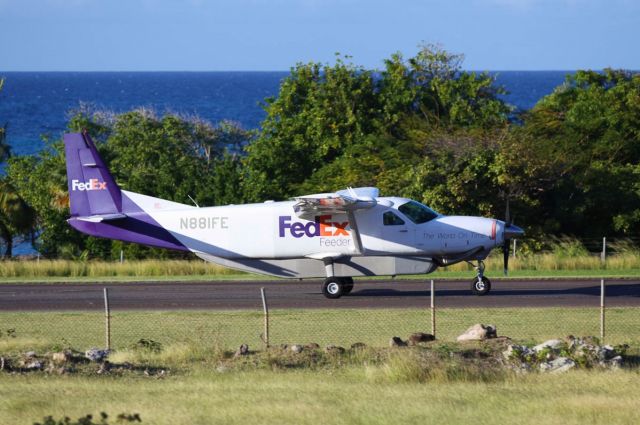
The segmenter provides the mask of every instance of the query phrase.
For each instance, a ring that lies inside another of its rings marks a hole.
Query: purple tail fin
[[[114,214],[122,213],[122,193],[112,176],[99,155],[95,145],[87,133],[72,133],[64,135],[64,139],[71,215],[72,217]]]

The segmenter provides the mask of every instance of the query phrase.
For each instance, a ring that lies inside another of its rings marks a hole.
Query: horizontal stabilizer
[[[91,222],[96,223],[105,221],[109,221],[126,218],[127,216],[126,214],[117,213],[113,214],[95,215],[90,216],[86,216],[76,217],[76,219],[83,221]]]

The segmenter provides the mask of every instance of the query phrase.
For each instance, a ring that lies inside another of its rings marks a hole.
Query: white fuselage
[[[418,225],[396,208],[410,200],[403,198],[378,198],[379,204],[372,208],[353,212],[361,238],[362,251],[358,251],[352,227],[346,214],[319,214],[310,219],[299,218],[293,211],[293,201],[197,208],[129,192],[125,192],[149,215],[192,251],[226,259],[250,258],[263,259],[322,258],[324,256],[417,256],[432,257],[453,255],[480,248],[480,257],[485,258],[491,249],[502,243],[501,236],[502,222],[492,219],[477,217],[440,216]],[[385,224],[383,215],[391,210],[404,224]]]

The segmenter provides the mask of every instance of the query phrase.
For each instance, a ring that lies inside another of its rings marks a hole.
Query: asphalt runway
[[[110,305],[113,310],[132,309],[152,310],[201,309],[227,310],[240,309],[262,309],[260,290],[264,286],[270,309],[338,308],[403,308],[428,307],[430,303],[429,280],[357,280],[352,294],[336,300],[326,299],[320,292],[321,281],[289,281],[157,282],[117,283],[12,284],[0,284],[0,311],[93,310],[103,310],[103,288],[108,288]],[[547,307],[551,306],[584,307],[598,307],[600,303],[600,281],[595,279],[524,280],[505,280],[493,279],[491,293],[481,297],[470,294],[470,280],[458,281],[436,281],[435,300],[439,308],[471,307],[480,308],[503,307]],[[640,306],[640,279],[612,279],[607,281],[607,306]]]

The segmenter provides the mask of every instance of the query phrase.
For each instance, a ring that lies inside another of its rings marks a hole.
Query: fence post
[[[110,311],[108,293],[108,289],[103,287],[104,295],[105,316],[106,330],[105,339],[106,345],[106,349],[109,350],[111,349],[111,340]]]
[[[605,293],[606,287],[605,280],[601,278],[601,285],[600,308],[600,334],[601,344],[604,344],[605,340]]]
[[[124,260],[124,256],[123,251],[122,249],[120,252],[120,263],[122,264]]]
[[[516,252],[517,240],[515,239],[513,239],[513,254],[512,256],[515,260],[516,256]]]
[[[606,259],[606,237],[603,237],[602,247],[601,256],[601,262],[604,263],[605,263]]]
[[[261,294],[263,306],[264,318],[264,334],[262,338],[266,348],[269,348],[269,315],[267,302],[265,292],[265,288],[261,286]]]
[[[431,321],[431,328],[432,334],[435,339],[436,335],[436,323],[435,306],[434,281],[435,280],[431,279],[430,286],[430,299]]]

